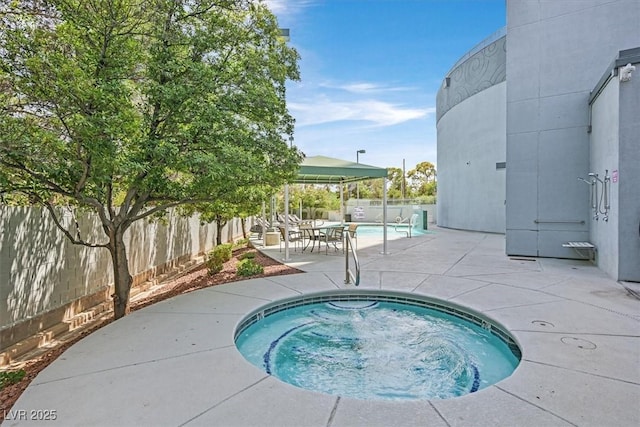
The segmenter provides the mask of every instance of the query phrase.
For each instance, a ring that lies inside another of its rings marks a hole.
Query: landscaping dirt
[[[200,289],[250,278],[256,278],[301,273],[302,271],[285,265],[265,255],[253,248],[248,247],[235,250],[231,260],[225,263],[222,271],[214,275],[209,275],[206,267],[202,264],[184,274],[169,280],[152,293],[131,303],[131,312],[172,297]],[[50,364],[68,348],[81,339],[113,321],[112,316],[108,317],[75,335],[73,339],[60,343],[46,352],[27,360],[22,367],[26,373],[23,379],[15,384],[5,386],[0,392],[0,422],[4,420],[5,416],[29,384],[37,375],[42,370]],[[263,266],[265,273],[248,277],[240,277],[236,275],[236,267],[240,257],[247,252],[255,252],[255,262]]]

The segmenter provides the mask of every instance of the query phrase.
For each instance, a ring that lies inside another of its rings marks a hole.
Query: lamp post
[[[361,149],[356,151],[356,163],[359,164],[359,154],[365,154],[367,150]],[[356,182],[357,198],[358,201],[359,199],[359,182]]]

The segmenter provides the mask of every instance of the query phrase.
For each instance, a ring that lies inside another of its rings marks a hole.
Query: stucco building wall
[[[438,121],[438,165],[448,165],[439,168],[438,185],[438,226],[479,231],[505,233],[505,170],[501,165],[505,160],[506,137],[505,132],[506,110],[505,112],[506,83],[502,82],[468,98],[451,109]]]
[[[506,91],[505,74],[506,56],[504,31],[500,30],[472,50],[471,54],[455,65],[445,78],[437,96],[438,168],[438,226],[479,231],[504,233],[505,173],[504,169],[506,140]]]
[[[640,146],[639,142],[640,123],[640,72],[632,72],[629,79],[625,81],[620,80],[621,68],[628,64],[636,65],[636,70],[640,70],[640,48],[622,51],[610,67],[605,70],[602,80],[592,91],[591,108],[591,125],[590,142],[591,148],[590,171],[603,181],[595,180],[594,187],[596,199],[590,208],[590,223],[591,240],[597,247],[597,265],[618,280],[640,281]]]
[[[508,254],[553,257],[576,257],[575,251],[561,246],[566,241],[585,241],[589,239],[589,207],[585,200],[585,185],[576,178],[587,175],[590,169],[589,118],[588,100],[591,90],[618,50],[640,46],[640,34],[637,30],[640,19],[640,3],[635,0],[552,1],[519,0],[507,2],[507,117],[506,246]]]
[[[504,82],[487,83],[491,62],[481,55],[487,44],[473,49],[459,61],[445,77],[437,98],[438,140],[438,225],[481,231],[505,231],[507,255],[585,259],[594,254],[564,246],[568,242],[590,242],[596,245],[595,259],[599,267],[618,280],[640,281],[640,124],[640,70],[627,82],[618,81],[618,69],[628,61],[640,68],[640,0],[553,1],[549,0],[507,0],[507,28],[503,39],[504,51]],[[597,201],[591,202],[591,172],[603,180],[607,175],[607,196],[603,195],[603,185],[598,181]],[[501,181],[490,165],[498,163],[502,153],[507,162]],[[606,210],[604,196],[610,203]],[[456,86],[460,76],[464,83]]]

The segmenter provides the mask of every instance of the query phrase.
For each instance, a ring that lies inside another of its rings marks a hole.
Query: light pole
[[[359,154],[365,154],[367,150],[361,149],[356,151],[356,159],[357,159],[356,163],[359,164]],[[358,201],[359,199],[359,182],[356,182],[357,198]]]

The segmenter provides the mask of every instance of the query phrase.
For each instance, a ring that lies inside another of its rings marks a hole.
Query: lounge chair
[[[258,233],[258,238],[262,239],[264,231],[268,229],[270,226],[267,221],[266,223],[261,217],[254,217],[254,219],[255,223],[251,226],[250,231],[250,232],[254,233]]]

